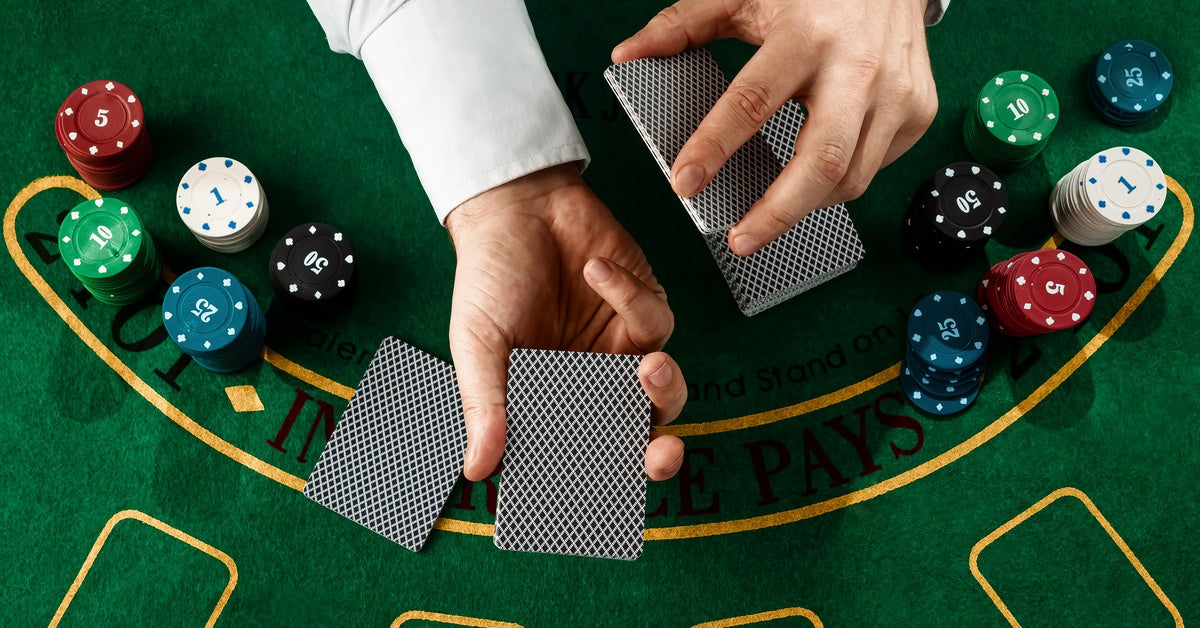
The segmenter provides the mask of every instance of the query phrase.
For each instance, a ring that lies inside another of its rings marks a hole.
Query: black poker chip
[[[318,306],[343,301],[352,291],[356,282],[356,270],[353,246],[342,231],[330,225],[321,223],[305,223],[290,230],[278,241],[271,254],[269,265],[269,271],[275,291],[289,301],[306,305]]]
[[[970,162],[956,162],[941,168],[918,189],[904,217],[902,228],[902,239],[911,255],[924,265],[938,269],[954,271],[966,265],[982,251],[987,242],[1003,222],[1007,213],[1007,195],[999,178],[984,166]]]

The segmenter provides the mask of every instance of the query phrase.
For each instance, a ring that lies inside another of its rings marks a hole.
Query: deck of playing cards
[[[801,107],[790,100],[753,136],[735,152],[704,189],[693,198],[679,198],[706,241],[742,312],[751,316],[854,268],[864,255],[864,249],[844,204],[812,212],[784,235],[748,258],[730,252],[725,239],[730,227],[738,222],[774,181],[793,155],[796,137],[805,119]],[[603,74],[664,173],[669,177],[670,169],[680,150],[729,85],[710,54],[700,47],[672,57],[641,59],[609,67]]]

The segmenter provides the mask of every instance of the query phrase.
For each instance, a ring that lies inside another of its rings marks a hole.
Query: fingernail
[[[703,168],[697,164],[689,164],[680,169],[673,179],[675,190],[679,195],[686,197],[692,197],[700,192],[705,178],[705,173]]]
[[[464,470],[473,466],[477,458],[477,448],[468,446],[466,452],[464,464]]]
[[[598,283],[602,283],[606,281],[611,277],[613,270],[609,264],[605,261],[600,259],[594,259],[587,266],[586,271],[589,277],[594,281]]]
[[[668,364],[664,363],[660,368],[650,375],[650,382],[655,386],[659,388],[664,388],[669,385],[672,380],[673,376],[672,370]]]
[[[744,233],[734,237],[732,244],[733,251],[737,254],[744,256],[749,255],[758,249],[759,245],[759,240],[750,234]]]

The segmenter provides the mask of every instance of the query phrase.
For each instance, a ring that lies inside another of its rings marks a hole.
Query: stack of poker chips
[[[131,185],[143,176],[149,166],[151,158],[151,147],[144,123],[145,119],[141,101],[129,87],[115,81],[97,80],[88,83],[73,91],[58,109],[55,128],[56,136],[70,163],[86,182],[96,188],[104,190],[115,190]]]
[[[1093,309],[1096,296],[1096,284],[1090,270],[1076,255],[1052,248],[1019,254],[992,267],[985,275],[979,285],[977,295],[995,328],[1008,336],[1033,336],[1071,328],[1086,319]]]
[[[920,299],[907,321],[907,351],[901,363],[900,383],[906,397],[920,410],[935,415],[949,415],[967,409],[978,396],[985,368],[990,333],[985,315],[978,304],[965,295],[952,291],[940,291]]]
[[[1110,123],[1121,126],[1130,126],[1146,122],[1161,108],[1170,94],[1173,84],[1173,74],[1167,57],[1154,45],[1138,40],[1122,40],[1111,45],[1098,56],[1093,72],[1087,78],[1087,90],[1092,106],[1101,117]]]
[[[964,140],[967,148],[976,160],[994,168],[1017,169],[1033,161],[1047,144],[1057,124],[1060,112],[1059,102],[1054,91],[1046,81],[1032,73],[1016,70],[1000,73],[984,85],[973,105],[969,107],[964,122]]]
[[[1064,238],[1082,246],[1097,246],[1111,242],[1124,233],[1145,223],[1159,212],[1166,200],[1167,190],[1165,175],[1156,161],[1143,151],[1129,147],[1113,147],[1097,153],[1062,177],[1051,194],[1049,207],[1055,227]]]
[[[265,231],[269,215],[269,210],[265,193],[255,176],[246,166],[234,159],[223,157],[213,157],[198,162],[183,175],[177,190],[177,210],[183,222],[203,245],[218,252],[235,253],[249,248]]]
[[[252,293],[231,274],[218,268],[202,267],[181,274],[169,287],[163,303],[163,324],[168,334],[180,348],[205,369],[221,373],[237,371],[251,364],[260,354],[265,343],[266,327],[264,315]]]
[[[356,284],[356,270],[353,247],[342,231],[330,225],[319,223],[306,223],[293,228],[278,241],[271,254],[269,265],[269,274],[276,292],[290,302],[315,309],[324,309],[346,300]]]
[[[966,264],[982,251],[987,242],[1003,222],[1007,213],[1008,200],[1003,184],[993,172],[979,164],[968,162],[958,162],[946,166],[921,185],[904,218],[902,234],[906,247],[915,258],[925,264],[943,269],[954,270]]]
[[[100,198],[82,202],[73,208],[63,219],[58,233],[60,254],[73,274],[96,299],[104,303],[118,306],[135,303],[150,292],[160,275],[161,267],[154,243],[136,212],[126,202],[113,198]]]

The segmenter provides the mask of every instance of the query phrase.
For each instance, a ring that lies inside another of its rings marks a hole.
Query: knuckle
[[[880,75],[884,67],[884,60],[882,56],[877,53],[871,52],[861,52],[853,58],[851,65],[855,73],[861,78],[872,79]]]
[[[728,96],[743,121],[759,126],[765,123],[774,112],[770,105],[770,94],[768,89],[760,84],[749,82],[743,82],[729,87]]]
[[[658,21],[669,27],[676,27],[682,23],[681,16],[679,9],[676,6],[672,5],[664,8],[656,14],[652,21]]]
[[[916,87],[910,76],[902,73],[898,73],[891,79],[888,91],[894,102],[906,102],[910,99],[916,96]]]
[[[867,191],[870,181],[870,177],[855,176],[851,176],[844,179],[838,186],[838,195],[842,201],[851,201],[859,198]]]
[[[936,90],[929,90],[926,96],[922,98],[918,106],[917,116],[917,120],[923,130],[931,126],[937,115],[939,108],[939,104]]]
[[[844,142],[833,140],[828,140],[818,144],[812,152],[813,169],[817,178],[817,182],[828,187],[833,187],[842,181],[846,176],[851,158]]]
[[[694,144],[694,148],[689,147],[689,150],[694,150],[703,156],[704,162],[713,162],[715,157],[719,158],[718,164],[723,162],[729,158],[734,151],[727,146],[727,142],[722,137],[709,133],[694,135],[688,144]],[[698,153],[692,153],[693,156]]]
[[[653,320],[647,322],[645,331],[651,344],[652,345],[644,349],[650,349],[657,350],[662,348],[673,334],[674,326],[674,314],[668,311],[665,315],[659,316],[655,316]]]
[[[465,420],[469,423],[476,423],[487,420],[486,406],[482,403],[476,400],[463,399],[463,412]]]
[[[773,206],[765,213],[762,224],[773,234],[781,234],[789,230],[796,225],[799,220],[799,216],[794,216],[787,208],[778,206]]]

